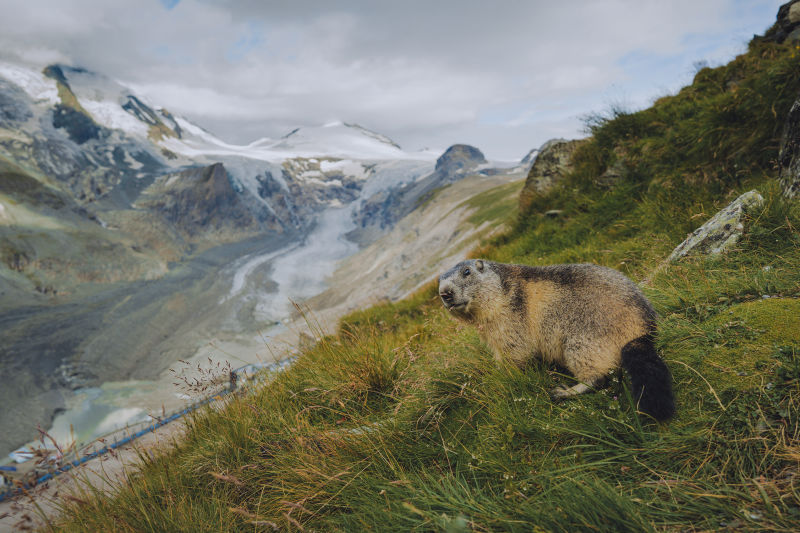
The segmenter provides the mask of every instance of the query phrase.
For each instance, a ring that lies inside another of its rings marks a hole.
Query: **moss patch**
[[[707,335],[706,345],[710,348],[705,359],[705,366],[708,370],[707,379],[718,387],[753,388],[764,385],[782,363],[775,358],[776,347],[787,345],[800,346],[800,301],[796,298],[771,298],[766,300],[760,300],[737,304],[700,325]]]

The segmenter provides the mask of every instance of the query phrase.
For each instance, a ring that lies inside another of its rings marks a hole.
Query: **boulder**
[[[800,9],[800,0],[793,0],[780,6],[777,14],[776,21],[771,28],[768,29],[762,37],[756,37],[757,40],[761,40],[782,43],[786,41],[792,42],[800,40]]]
[[[520,193],[519,204],[520,212],[527,211],[535,195],[543,193],[550,189],[572,170],[571,159],[576,148],[586,141],[583,140],[551,139],[542,145],[537,154],[529,172],[524,187]]]
[[[792,106],[789,112],[784,129],[779,157],[779,179],[785,196],[789,198],[794,198],[800,191],[800,98]]]
[[[680,259],[691,253],[704,254],[717,254],[729,249],[737,243],[744,230],[744,218],[746,214],[752,212],[763,204],[764,199],[755,189],[743,194],[697,229],[692,233],[677,247],[673,250],[666,262],[672,262]]]

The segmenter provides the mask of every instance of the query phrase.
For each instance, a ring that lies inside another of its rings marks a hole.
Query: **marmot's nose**
[[[453,304],[454,294],[452,290],[453,289],[446,289],[441,291],[440,292],[440,296],[444,303],[449,304]]]

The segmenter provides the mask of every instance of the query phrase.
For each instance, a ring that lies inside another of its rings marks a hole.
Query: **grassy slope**
[[[726,526],[754,530],[791,530],[800,521],[800,424],[800,212],[782,201],[772,181],[783,118],[800,87],[800,65],[789,47],[761,44],[723,68],[700,70],[693,85],[637,114],[617,112],[593,122],[593,139],[576,155],[577,169],[562,187],[538,198],[510,232],[485,245],[476,255],[528,264],[591,261],[617,267],[636,279],[646,278],[684,236],[738,194],[755,186],[767,197],[766,207],[749,221],[748,231],[735,252],[720,258],[694,258],[654,274],[646,289],[661,315],[659,349],[673,371],[678,402],[678,417],[664,425],[651,424],[635,413],[620,375],[604,391],[554,405],[545,392],[564,376],[536,362],[524,371],[496,367],[473,329],[460,326],[444,315],[433,283],[405,301],[349,315],[337,336],[325,337],[269,385],[193,419],[187,440],[165,456],[147,459],[140,473],[112,499],[85,493],[83,502],[70,505],[58,526],[66,530],[164,531],[305,530],[555,530],[708,530]],[[625,176],[612,188],[594,181],[618,157],[625,162]],[[562,219],[548,219],[539,213],[556,208],[566,210]]]

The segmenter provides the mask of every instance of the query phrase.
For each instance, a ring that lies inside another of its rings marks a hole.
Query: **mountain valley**
[[[4,340],[0,355],[4,386],[0,390],[0,401],[8,407],[0,416],[0,453],[6,453],[36,436],[36,424],[47,429],[56,415],[71,421],[76,404],[85,409],[85,396],[110,383],[135,383],[125,400],[102,394],[104,420],[135,421],[157,410],[179,406],[184,395],[176,393],[168,370],[179,360],[243,363],[283,356],[285,349],[266,348],[263,336],[280,338],[280,346],[288,346],[304,325],[291,321],[292,301],[304,301],[330,321],[362,302],[403,296],[435,271],[427,266],[414,285],[393,288],[375,282],[369,290],[358,291],[360,275],[337,264],[363,247],[360,257],[385,253],[393,231],[410,213],[429,204],[450,213],[455,205],[431,201],[464,182],[463,191],[483,190],[523,178],[527,166],[496,168],[476,148],[456,144],[439,157],[430,151],[407,153],[389,138],[356,125],[339,122],[296,129],[279,139],[264,138],[244,146],[230,145],[189,121],[148,103],[117,82],[83,69],[54,64],[40,70],[4,63],[0,65],[0,329]],[[402,262],[430,263],[433,249],[403,253],[403,236],[394,247]],[[476,209],[461,206],[440,229],[441,234],[457,233],[456,225]],[[354,283],[352,291],[326,290],[330,279]],[[398,284],[400,273],[387,264],[380,276]],[[487,229],[477,227],[456,249],[461,251]],[[435,255],[449,258],[456,251],[445,242]],[[438,227],[428,214],[424,232]],[[466,193],[453,195],[452,202],[464,202]],[[93,435],[80,428],[79,438]]]

